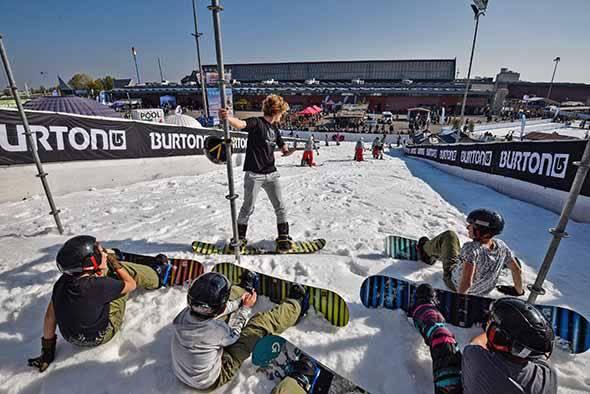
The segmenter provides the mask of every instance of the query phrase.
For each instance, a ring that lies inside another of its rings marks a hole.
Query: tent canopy
[[[303,110],[297,113],[299,115],[313,115],[318,113],[321,112],[321,108],[317,107],[317,109],[313,107],[316,107],[314,106],[311,106],[307,107]]]
[[[94,116],[113,117],[120,119],[121,115],[109,107],[94,100],[75,96],[44,96],[32,100],[23,105],[25,109],[67,113]]]

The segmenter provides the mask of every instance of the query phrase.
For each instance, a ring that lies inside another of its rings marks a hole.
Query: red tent
[[[313,107],[317,112],[315,113],[318,113],[322,111],[322,108],[316,105],[313,105]]]
[[[299,115],[313,115],[317,113],[319,111],[317,111],[312,107],[308,107],[303,110],[297,113]]]

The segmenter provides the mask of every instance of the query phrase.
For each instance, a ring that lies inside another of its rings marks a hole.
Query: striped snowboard
[[[202,264],[195,260],[171,258],[167,258],[172,266],[167,276],[164,280],[164,286],[184,286],[190,284],[191,281],[204,273],[204,268]],[[155,256],[135,254],[114,249],[115,254],[120,261],[129,262],[145,265],[151,265],[158,262],[157,261]]]
[[[279,251],[275,249],[269,249],[259,248],[247,245],[241,248],[240,254],[245,255],[257,255],[280,254],[309,254],[314,253],[320,250],[325,246],[326,242],[324,239],[314,239],[316,240],[294,242],[294,247],[286,251]],[[198,254],[205,255],[219,254],[232,255],[234,254],[234,248],[228,243],[222,246],[218,246],[215,244],[198,241],[194,241],[192,244],[193,251]]]
[[[317,312],[323,314],[326,319],[335,326],[342,327],[347,325],[349,320],[349,311],[346,302],[336,293],[332,291],[320,288],[304,285],[310,295],[310,306],[313,306]],[[258,294],[269,297],[272,302],[279,303],[287,298],[288,292],[292,282],[260,273],[258,273],[260,277],[260,282],[256,290]],[[245,269],[232,263],[220,263],[215,265],[213,271],[221,273],[231,280],[235,284],[239,283],[242,273]]]
[[[411,282],[391,277],[377,275],[366,278],[361,286],[360,297],[363,304],[369,308],[401,309],[408,312],[412,303],[417,285]],[[572,353],[582,353],[590,349],[590,324],[586,318],[579,313],[563,307],[543,305],[535,305],[552,325],[556,336],[562,339],[558,346]],[[465,295],[435,288],[440,306],[440,310],[449,324],[460,327],[470,327],[474,325],[483,326],[487,320],[487,312],[493,299],[491,298],[469,295]]]
[[[386,255],[395,259],[406,260],[418,261],[417,249],[416,248],[417,244],[417,240],[394,235],[390,235],[385,238],[385,253]]]

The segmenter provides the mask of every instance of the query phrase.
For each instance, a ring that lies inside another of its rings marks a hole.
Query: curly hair
[[[262,110],[265,116],[274,116],[278,114],[283,114],[289,110],[289,106],[287,102],[280,96],[273,94],[267,96],[264,100],[262,104]]]

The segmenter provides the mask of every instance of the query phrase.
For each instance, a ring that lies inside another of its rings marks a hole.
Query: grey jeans
[[[287,222],[287,212],[282,198],[282,194],[279,180],[280,176],[277,171],[267,174],[259,174],[247,171],[244,177],[244,200],[237,220],[239,224],[247,225],[249,218],[254,211],[256,199],[260,188],[263,188],[268,196],[274,208],[277,220],[277,224]]]

